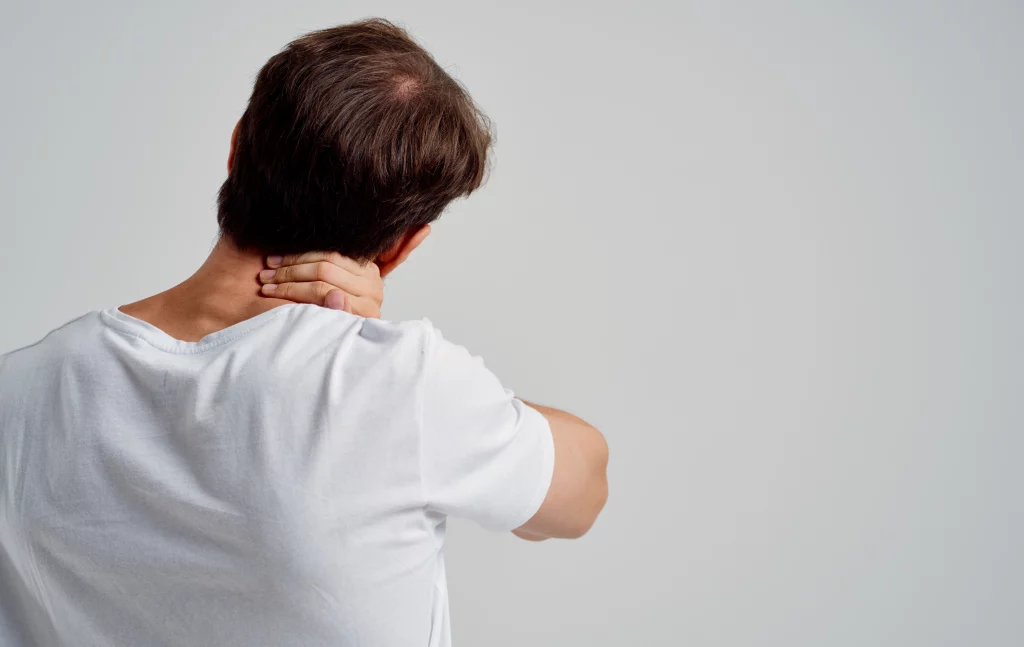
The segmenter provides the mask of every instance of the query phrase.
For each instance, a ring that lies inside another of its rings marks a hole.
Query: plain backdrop
[[[455,642],[464,646],[1012,646],[1024,644],[1024,369],[1022,289],[1024,222],[1024,8],[1019,2],[454,2],[27,2],[4,0],[0,22],[0,272],[3,282],[0,353],[27,344],[84,311],[124,304],[173,286],[198,267],[215,241],[215,193],[224,178],[230,131],[244,108],[257,70],[280,46],[307,31],[378,14],[405,26],[465,85],[497,125],[494,167],[487,187],[448,210],[425,245],[387,282],[386,319],[430,317],[449,338],[471,348],[520,396],[577,412],[604,431],[611,445],[610,500],[593,531],[581,540],[532,544],[456,522],[450,525],[448,557]]]

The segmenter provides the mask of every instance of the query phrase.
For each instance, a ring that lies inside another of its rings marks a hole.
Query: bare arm
[[[527,402],[526,404],[541,413],[548,421],[554,441],[555,461],[551,485],[544,501],[536,514],[513,533],[524,539],[538,541],[549,538],[579,538],[590,529],[607,500],[608,488],[606,472],[608,457],[608,446],[602,434],[595,428],[576,416],[560,410]]]

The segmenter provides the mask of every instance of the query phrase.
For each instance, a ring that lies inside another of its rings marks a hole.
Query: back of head
[[[470,193],[483,182],[491,139],[488,122],[464,89],[439,66],[404,30],[386,21],[375,19],[309,33],[294,41],[267,62],[258,74],[248,106],[239,123],[233,165],[219,193],[218,219],[222,232],[241,248],[265,254],[329,250],[360,260],[372,260],[400,240],[403,235],[435,220],[452,200]]]

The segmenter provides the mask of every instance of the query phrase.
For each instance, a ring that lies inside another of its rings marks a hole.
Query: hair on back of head
[[[263,253],[297,253],[316,250],[335,251],[361,261],[372,260],[395,244],[405,233],[436,220],[451,201],[475,191],[484,180],[492,137],[490,123],[463,87],[400,27],[379,18],[312,32],[297,39],[267,61],[258,74],[249,103],[239,123],[234,162],[218,196],[218,224],[238,247]]]

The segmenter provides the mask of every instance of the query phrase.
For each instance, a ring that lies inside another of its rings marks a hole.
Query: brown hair
[[[288,254],[316,250],[336,251],[361,261],[371,260],[389,248],[407,232],[435,220],[453,199],[469,194],[483,183],[491,137],[489,123],[466,92],[402,29],[380,18],[313,32],[295,40],[268,61],[259,72],[249,104],[240,121],[232,170],[218,193],[218,222],[222,232],[241,248],[266,253]]]

